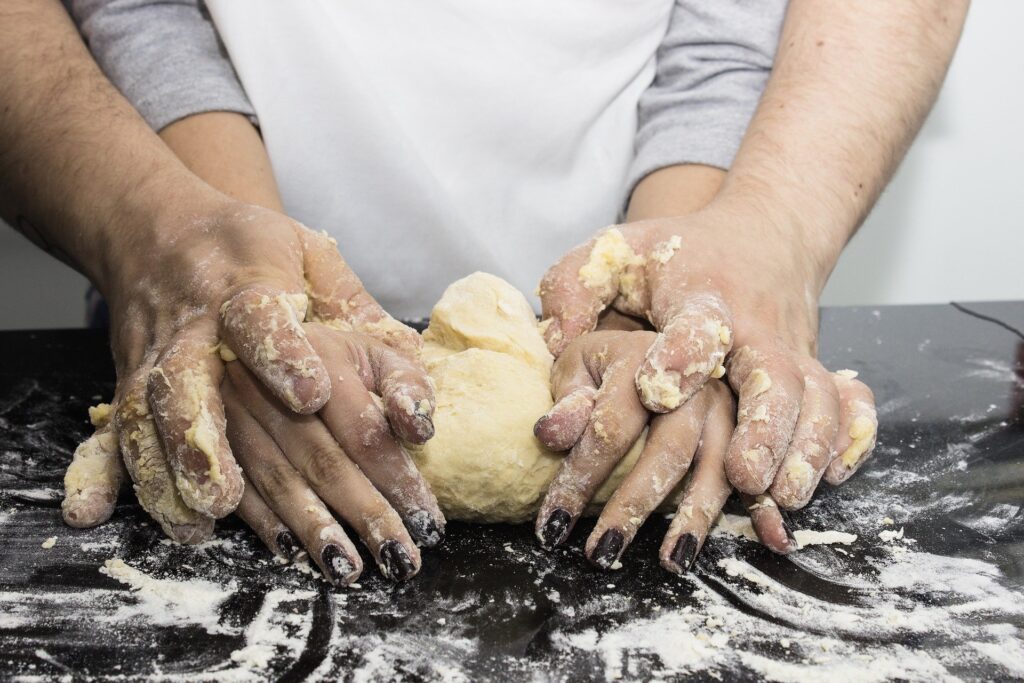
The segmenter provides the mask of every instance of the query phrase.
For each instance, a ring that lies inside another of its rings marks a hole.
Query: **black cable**
[[[956,302],[950,302],[950,305],[956,309],[966,314],[979,319],[993,323],[1009,331],[1024,340],[1024,332],[996,318],[979,313],[968,308]]]

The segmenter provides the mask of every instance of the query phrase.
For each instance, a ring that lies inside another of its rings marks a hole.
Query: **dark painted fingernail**
[[[538,419],[535,423],[533,428],[533,432],[536,437],[540,438],[540,433],[546,423],[546,422],[550,420],[550,415],[546,414]]]
[[[696,537],[692,534],[686,533],[679,538],[676,543],[670,556],[671,561],[676,565],[684,572],[688,572],[692,566],[696,556],[698,548],[698,542]]]
[[[405,548],[397,540],[388,540],[382,544],[379,554],[381,563],[380,568],[385,577],[398,581],[405,581],[415,573],[415,565]]]
[[[407,517],[405,525],[415,543],[420,546],[430,548],[435,547],[443,541],[444,531],[437,523],[432,515],[427,510],[416,510]]]
[[[275,541],[279,552],[285,558],[290,560],[294,558],[300,549],[298,541],[294,534],[288,530],[283,530],[277,536]]]
[[[349,575],[354,571],[355,567],[352,562],[338,545],[328,544],[322,551],[321,556],[323,565],[327,572],[329,580],[335,584],[340,584],[344,583]]]
[[[608,569],[616,562],[624,544],[624,536],[618,529],[607,529],[599,540],[590,558],[590,561],[602,569]]]
[[[428,440],[434,436],[435,432],[435,428],[431,415],[420,409],[416,409],[414,412],[414,416],[418,424],[417,432],[424,440]]]
[[[572,521],[572,517],[568,511],[558,508],[549,516],[540,533],[542,546],[548,550],[560,544],[567,536],[569,527]]]

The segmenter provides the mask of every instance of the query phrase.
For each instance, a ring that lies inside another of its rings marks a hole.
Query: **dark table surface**
[[[216,540],[192,548],[171,545],[125,492],[111,522],[93,530],[74,530],[61,523],[62,474],[77,443],[90,432],[85,408],[112,395],[113,375],[104,335],[87,331],[0,332],[0,680],[613,680],[1004,680],[1024,677],[1024,303],[967,305],[831,309],[823,311],[822,359],[828,367],[856,369],[876,393],[881,425],[877,453],[863,471],[841,488],[823,488],[809,507],[791,516],[793,527],[858,534],[852,545],[812,545],[788,557],[774,556],[750,540],[722,533],[712,536],[689,577],[673,578],[658,567],[655,554],[667,521],[659,517],[646,525],[618,571],[604,575],[589,569],[579,552],[588,525],[575,532],[567,548],[549,554],[538,550],[528,526],[474,526],[452,523],[443,547],[425,554],[421,575],[406,585],[393,586],[368,569],[358,588],[334,590],[300,566],[279,566],[239,522],[219,522]],[[99,571],[113,557],[129,565],[120,581]]]

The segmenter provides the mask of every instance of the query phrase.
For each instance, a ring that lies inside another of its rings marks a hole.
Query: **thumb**
[[[90,409],[90,416],[96,429],[93,435],[79,445],[65,474],[65,496],[62,506],[63,517],[68,526],[84,528],[95,526],[107,520],[113,511],[124,474],[117,438],[109,419],[111,408],[105,403]]]
[[[310,303],[310,320],[324,323],[330,326],[360,332],[376,339],[410,358],[418,359],[423,341],[416,331],[390,316],[366,290],[362,282],[346,263],[338,249],[336,242],[324,233],[315,232],[301,227],[300,234],[304,251],[304,269]]]
[[[576,338],[595,329],[599,314],[621,295],[628,300],[637,297],[634,283],[642,282],[643,257],[638,256],[619,228],[612,227],[603,231],[592,240],[573,249],[547,271],[538,289],[542,305],[544,335],[549,349],[556,358]]]

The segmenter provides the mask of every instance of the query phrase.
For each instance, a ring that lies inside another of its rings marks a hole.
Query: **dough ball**
[[[430,323],[423,335],[424,341],[451,352],[472,348],[489,350],[509,355],[519,359],[543,373],[546,380],[554,361],[539,330],[536,315],[525,297],[511,285],[499,277],[485,273],[478,272],[454,282],[449,286],[431,312]]]
[[[514,356],[485,349],[469,348],[432,362],[429,371],[435,383],[436,408],[434,416],[435,436],[424,445],[410,449],[415,462],[428,481],[448,519],[485,522],[524,521],[532,517],[563,457],[545,449],[533,434],[533,423],[552,406],[548,383],[537,370]]]
[[[552,406],[549,379],[552,358],[546,347],[535,316],[523,294],[499,277],[477,272],[452,284],[432,311],[430,324],[425,333],[424,361],[435,386],[435,436],[423,446],[409,446],[413,459],[425,476],[448,519],[481,522],[522,522],[533,518],[564,455],[547,451],[533,435],[534,422]],[[599,490],[594,502],[604,503],[635,463],[644,442],[641,437]],[[591,513],[601,509],[592,505]]]

